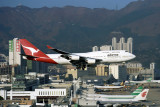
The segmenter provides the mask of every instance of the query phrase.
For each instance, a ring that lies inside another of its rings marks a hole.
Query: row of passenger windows
[[[60,95],[65,95],[65,92],[63,91],[39,91],[39,95],[49,95],[54,96],[57,95],[55,96]]]

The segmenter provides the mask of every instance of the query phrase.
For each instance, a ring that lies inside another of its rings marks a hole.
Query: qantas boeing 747
[[[96,65],[102,63],[111,63],[124,62],[135,58],[135,55],[132,54],[124,50],[119,50],[101,51],[92,52],[82,53],[71,53],[63,51],[53,48],[52,47],[47,45],[48,48],[58,53],[59,54],[46,54],[41,51],[36,47],[28,41],[25,39],[20,39],[20,42],[25,53],[26,54],[20,54],[26,58],[26,59],[31,60],[43,62],[57,64],[62,64],[64,65],[71,64],[77,67],[77,69],[81,69],[80,68],[84,70],[86,67]]]

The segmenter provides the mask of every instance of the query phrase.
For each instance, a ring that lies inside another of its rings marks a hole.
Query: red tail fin
[[[32,60],[43,62],[52,63],[57,64],[57,63],[45,54],[32,44],[27,40],[25,39],[20,39],[20,42],[26,55],[23,56],[27,56],[27,59]]]
[[[28,41],[25,39],[20,39],[20,42],[26,55],[34,56],[39,57],[46,57],[46,54],[45,54],[32,44]]]

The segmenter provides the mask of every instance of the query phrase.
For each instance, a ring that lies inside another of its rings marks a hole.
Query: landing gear
[[[88,66],[84,64],[80,64],[82,65],[77,66],[77,70],[78,69],[86,70],[84,69]]]

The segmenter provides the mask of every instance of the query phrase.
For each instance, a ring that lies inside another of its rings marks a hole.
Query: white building
[[[128,38],[127,43],[127,51],[131,53],[133,53],[133,38],[129,37],[131,38]]]
[[[150,67],[151,71],[153,69],[155,69],[155,63],[153,62],[151,64],[150,62]]]
[[[100,47],[100,51],[112,50],[112,46],[110,45],[104,45]]]
[[[13,40],[9,40],[9,65],[21,65],[21,56],[20,55],[21,51],[20,40],[19,42],[18,38],[14,38]]]
[[[66,89],[35,89],[35,96],[37,97],[48,96],[52,97],[50,96],[66,96]]]
[[[132,51],[133,49],[133,40],[130,36],[130,38],[128,38],[127,42],[125,42],[125,38],[123,37],[121,37],[119,42],[118,43],[115,37],[113,37],[112,40],[112,44],[113,50],[125,50],[131,53],[134,51]]]
[[[127,76],[126,67],[122,65],[121,65],[111,64],[113,65],[109,65],[109,74],[112,74],[116,80],[117,79],[121,81],[124,80],[126,80]]]
[[[11,98],[9,97],[13,97],[11,99],[15,100],[18,100],[22,98],[28,98],[30,100],[36,100],[36,102],[38,98],[44,98],[42,97],[46,98],[49,97],[47,98],[53,97],[57,97],[66,96],[66,88],[57,88],[53,89],[35,89],[35,91],[12,91],[0,90],[0,94],[4,99],[5,100],[9,99]]]
[[[112,39],[112,44],[113,50],[117,50],[117,40],[114,36]]]
[[[93,48],[92,46],[92,51],[98,51],[98,49],[99,51],[98,46],[94,46]]]

